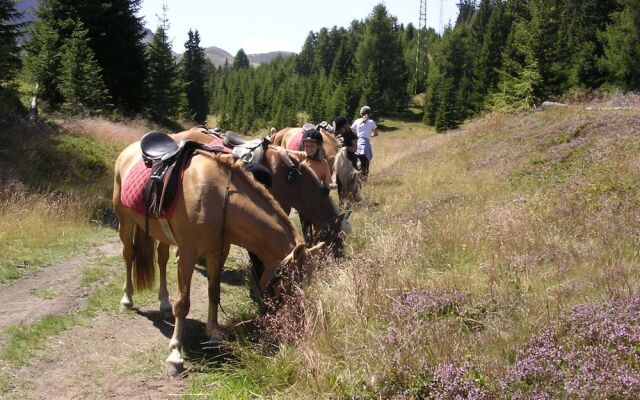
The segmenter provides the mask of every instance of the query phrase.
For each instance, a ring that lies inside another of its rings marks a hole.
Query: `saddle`
[[[255,179],[270,189],[272,182],[271,172],[264,164],[266,150],[271,142],[266,138],[259,138],[246,140],[235,133],[229,131],[224,134],[223,143],[225,147],[232,149],[232,153],[243,162],[245,170],[253,175]]]
[[[145,218],[145,223],[148,227],[148,217],[153,216],[158,217],[163,215],[174,201],[182,171],[186,162],[195,150],[201,149],[206,151],[219,152],[223,149],[218,146],[210,147],[194,141],[182,141],[177,143],[165,133],[157,131],[153,131],[144,135],[140,144],[142,152],[142,157],[146,167],[151,169],[151,174],[144,188]]]

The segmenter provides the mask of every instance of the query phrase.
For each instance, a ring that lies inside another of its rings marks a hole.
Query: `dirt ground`
[[[49,339],[42,350],[38,350],[26,365],[17,368],[6,365],[0,368],[0,373],[11,378],[12,390],[6,394],[10,398],[45,399],[105,399],[109,398],[144,399],[156,399],[177,398],[185,390],[185,378],[168,378],[164,376],[164,360],[168,355],[168,347],[173,328],[173,321],[158,313],[158,304],[130,312],[109,314],[101,313],[84,326],[76,326]],[[33,323],[48,315],[59,315],[72,313],[82,306],[91,292],[91,288],[81,288],[82,269],[91,265],[91,261],[99,257],[109,257],[121,254],[121,243],[115,238],[102,246],[90,249],[66,261],[46,268],[36,274],[22,278],[10,286],[0,288],[0,342],[3,346],[6,339],[5,328],[11,325]],[[206,296],[192,296],[190,317],[197,315],[206,315]],[[184,335],[204,335],[204,323],[188,318]],[[194,273],[193,293],[206,293],[206,279]],[[57,294],[48,300],[38,297],[33,292],[47,289]]]

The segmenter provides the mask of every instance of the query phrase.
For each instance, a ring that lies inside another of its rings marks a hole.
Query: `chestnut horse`
[[[322,135],[323,139],[322,149],[333,174],[335,157],[340,147],[339,143],[333,134],[318,126],[318,129]],[[274,144],[290,150],[298,151],[302,149],[299,148],[294,148],[295,143],[292,143],[294,138],[302,132],[302,128],[296,127],[287,127],[277,132],[271,138]]]
[[[270,194],[239,167],[233,157],[201,152],[196,152],[185,167],[182,180],[182,189],[177,192],[175,210],[168,220],[174,239],[174,243],[167,237],[157,219],[149,219],[147,235],[144,231],[145,217],[124,206],[121,199],[121,189],[126,176],[141,158],[140,142],[136,142],[127,147],[116,160],[114,181],[113,206],[119,221],[119,233],[123,246],[123,255],[127,270],[127,277],[123,301],[133,293],[132,268],[136,277],[135,283],[138,290],[150,287],[154,284],[154,258],[153,239],[178,246],[178,291],[173,310],[175,317],[174,331],[170,343],[170,354],[166,361],[167,374],[175,375],[183,369],[183,359],[181,353],[184,322],[190,308],[190,287],[195,264],[199,258],[206,257],[207,264],[209,307],[207,323],[207,333],[212,343],[219,343],[222,336],[218,326],[217,313],[219,303],[221,271],[232,244],[243,247],[257,255],[263,261],[264,269],[259,279],[259,287],[263,296],[278,300],[293,285],[308,254],[317,250],[322,244],[308,250],[298,238],[290,220]]]

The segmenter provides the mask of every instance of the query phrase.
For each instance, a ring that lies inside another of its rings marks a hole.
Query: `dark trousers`
[[[365,178],[368,176],[369,170],[369,159],[364,155],[359,155],[357,156],[360,161],[360,169],[362,172],[362,177]]]

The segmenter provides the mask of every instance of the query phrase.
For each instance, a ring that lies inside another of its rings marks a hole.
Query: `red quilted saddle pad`
[[[287,149],[291,150],[300,151],[302,150],[302,141],[303,133],[301,130],[299,133],[294,136],[287,146]]]
[[[146,167],[144,162],[141,158],[133,167],[126,176],[121,189],[121,203],[126,207],[141,215],[145,215],[144,188],[146,183],[151,174],[151,168]],[[176,206],[178,194],[181,190],[182,179],[180,179],[174,200],[163,217],[168,219],[172,216]],[[149,218],[157,218],[154,215]]]

